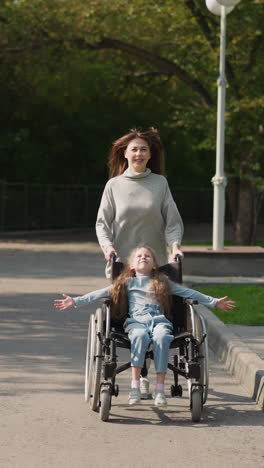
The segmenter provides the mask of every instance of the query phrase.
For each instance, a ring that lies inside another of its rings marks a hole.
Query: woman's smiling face
[[[144,172],[146,168],[147,163],[151,157],[150,150],[148,143],[144,139],[138,138],[134,138],[136,139],[131,140],[126,149],[124,155],[128,162],[128,166],[132,171],[137,172]]]

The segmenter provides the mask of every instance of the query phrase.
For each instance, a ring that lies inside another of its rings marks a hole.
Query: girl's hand
[[[106,261],[110,261],[113,254],[115,254],[117,257],[117,253],[113,246],[108,246],[105,251],[105,257]]]
[[[216,304],[216,308],[223,309],[221,310],[227,311],[236,308],[235,301],[228,301],[228,296],[226,296],[217,300],[219,301]]]
[[[74,306],[75,305],[74,301],[71,296],[65,295],[67,294],[62,294],[65,299],[61,300],[54,300],[54,306],[59,309],[61,310],[65,310],[69,308]]]

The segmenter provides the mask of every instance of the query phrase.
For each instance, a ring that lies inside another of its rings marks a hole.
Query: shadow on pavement
[[[69,391],[82,392],[83,388],[87,332],[90,312],[95,308],[84,308],[80,311],[73,309],[63,312],[53,309],[54,294],[20,294],[2,296],[0,312],[1,326],[0,336],[1,346],[1,393],[13,395],[38,392],[55,391],[67,392]],[[80,376],[82,381],[77,382]]]
[[[244,398],[237,403],[240,407],[245,403],[245,409],[237,409],[236,408],[236,395],[234,400],[232,395],[227,393],[223,395],[224,402],[216,402],[213,406],[209,402],[204,406],[202,420],[198,423],[193,423],[191,419],[191,413],[189,409],[189,402],[187,398],[183,405],[179,405],[179,400],[169,400],[169,404],[168,409],[163,410],[149,405],[144,412],[142,405],[140,409],[130,408],[126,405],[122,405],[118,406],[118,402],[113,406],[108,423],[112,424],[131,425],[186,426],[195,428],[198,430],[207,427],[240,426],[252,426],[263,427],[263,416],[261,412],[257,412],[253,409],[246,409],[249,405],[255,406],[250,399]],[[122,417],[118,413],[122,408]],[[170,404],[175,401],[175,408]]]
[[[15,251],[1,251],[1,255],[0,278],[10,277],[19,279],[24,278],[50,279],[55,278],[73,277],[93,275],[95,277],[104,277],[105,261],[101,253],[86,252],[52,251],[43,251],[21,250]]]
[[[0,335],[2,364],[1,369],[1,397],[23,397],[28,394],[80,394],[80,406],[83,401],[86,340],[89,317],[90,313],[96,309],[94,305],[79,310],[73,309],[63,312],[53,309],[54,294],[20,294],[3,296],[0,309],[1,327]],[[113,404],[108,424],[138,425],[191,426],[198,430],[204,427],[237,426],[263,426],[263,413],[255,411],[255,404],[249,398],[232,393],[216,391],[210,387],[208,400],[204,408],[203,417],[200,423],[192,423],[189,408],[189,401],[186,390],[182,399],[169,399],[169,406],[167,410],[162,410],[154,407],[147,401],[145,408],[143,403],[139,409],[129,407],[124,402],[129,384],[129,373],[117,379],[117,383],[123,381],[122,387],[127,387],[122,389],[119,398],[113,400]],[[91,413],[89,417],[98,417],[98,415]]]

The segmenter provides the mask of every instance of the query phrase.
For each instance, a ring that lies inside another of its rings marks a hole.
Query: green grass
[[[212,246],[212,242],[193,242],[191,243],[186,243],[188,244],[183,243],[183,246]],[[237,245],[232,241],[228,241],[228,240],[224,242],[225,247],[226,246],[233,246]],[[263,248],[264,248],[264,241],[257,241],[255,244],[255,246],[259,246]]]
[[[213,313],[219,317],[223,322],[228,324],[251,325],[264,325],[264,289],[263,285],[256,286],[254,285],[247,285],[225,284],[224,285],[202,286],[197,286],[197,290],[214,297],[220,298],[226,296],[228,296],[230,300],[236,301],[236,309],[225,312],[216,308],[213,309]],[[196,289],[195,285],[194,289]]]

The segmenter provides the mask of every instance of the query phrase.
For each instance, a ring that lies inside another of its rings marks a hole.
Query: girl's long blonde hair
[[[114,282],[111,291],[111,297],[113,304],[112,316],[117,319],[121,319],[127,316],[128,307],[126,286],[129,279],[130,278],[135,276],[135,271],[131,267],[134,257],[139,249],[144,248],[148,250],[153,258],[154,266],[150,283],[149,294],[154,295],[158,303],[162,308],[166,317],[171,320],[170,305],[171,307],[171,294],[168,279],[163,273],[159,272],[158,266],[155,254],[152,248],[147,245],[142,245],[132,250],[125,266],[122,272]]]

